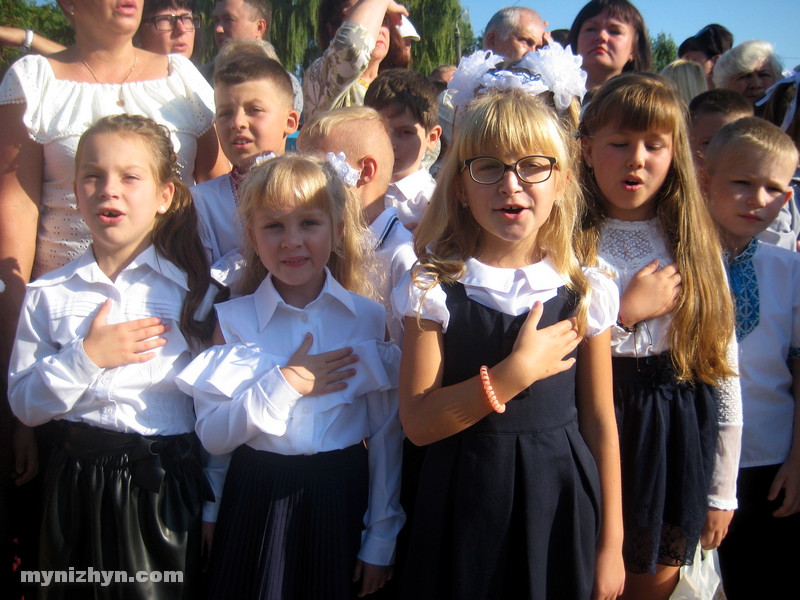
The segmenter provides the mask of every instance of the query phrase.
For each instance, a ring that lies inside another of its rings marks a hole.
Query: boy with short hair
[[[192,192],[205,234],[207,248],[212,265],[230,253],[238,254],[243,238],[243,230],[237,214],[237,193],[241,179],[259,157],[285,153],[286,138],[297,130],[299,116],[293,105],[294,96],[291,81],[287,72],[277,61],[267,58],[257,46],[258,42],[237,42],[237,51],[226,54],[227,60],[218,65],[215,75],[215,96],[217,133],[223,151],[233,167],[230,173],[193,187]]]
[[[426,153],[436,149],[441,133],[441,128],[438,124],[438,109],[435,86],[420,73],[407,69],[393,69],[384,72],[371,83],[366,93],[364,103],[378,111],[387,120],[394,156],[394,165],[391,182],[386,195],[386,206],[394,206],[403,225],[410,230],[414,229],[421,219],[435,187],[435,182],[429,171],[422,164]]]
[[[400,344],[402,337],[402,326],[400,320],[394,317],[389,305],[391,291],[416,260],[411,241],[411,235],[399,222],[397,208],[385,204],[384,198],[391,179],[394,154],[385,119],[375,109],[364,107],[348,107],[319,114],[303,126],[297,141],[298,148],[301,152],[325,155],[344,153],[348,164],[359,173],[355,187],[361,201],[363,215],[374,237],[373,241],[376,258],[379,263],[379,272],[386,276],[375,282],[381,301],[387,308],[387,322],[392,339]]]
[[[724,89],[716,89],[697,95],[689,105],[691,121],[691,144],[701,184],[707,176],[704,155],[715,134],[726,124],[745,117],[753,117],[753,104],[735,91]],[[800,235],[800,214],[794,201],[784,204],[773,220],[758,237],[760,241],[794,251],[798,251],[798,235]]]
[[[798,163],[798,152],[790,138],[777,127],[759,118],[747,117],[725,125],[713,139],[706,154],[708,207],[720,235],[735,301],[743,413],[742,449],[738,482],[739,507],[719,551],[725,590],[729,599],[782,597],[794,582],[794,573],[800,559],[800,450],[800,255],[759,241],[757,237],[792,197],[790,182]]]

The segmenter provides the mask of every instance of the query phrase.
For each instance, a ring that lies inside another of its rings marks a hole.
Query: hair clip
[[[448,88],[451,92],[454,108],[463,107],[477,95],[492,89],[508,90],[519,89],[531,95],[536,95],[549,91],[553,93],[554,103],[559,113],[567,110],[575,97],[582,98],[586,92],[586,72],[581,68],[582,58],[572,53],[570,46],[565,48],[555,42],[538,50],[529,52],[511,68],[498,70],[497,66],[503,59],[489,51],[482,50],[462,58]]]
[[[762,106],[772,98],[779,86],[786,84],[792,84],[796,89],[794,97],[784,117],[784,119],[780,127],[785,133],[793,120],[797,111],[800,94],[800,70],[794,70],[791,74],[770,86],[766,91],[765,96],[755,103],[756,106]]]
[[[326,156],[328,162],[332,167],[337,175],[347,187],[355,187],[361,177],[361,171],[356,169],[349,165],[344,152],[339,152],[337,155],[332,152],[328,152]]]

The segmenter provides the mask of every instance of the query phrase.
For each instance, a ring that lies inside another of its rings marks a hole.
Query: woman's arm
[[[217,136],[215,127],[213,126],[198,138],[194,174],[195,183],[201,183],[227,173],[231,170],[231,166],[221,149]]]
[[[619,441],[614,410],[610,342],[610,329],[594,337],[586,338],[578,348],[577,373],[577,402],[581,434],[584,438],[597,464],[601,488],[601,528],[597,546],[597,561],[592,599],[613,599],[622,593],[625,573],[622,555],[622,541],[623,537]]]
[[[3,134],[0,138],[0,277],[6,288],[0,295],[0,356],[0,368],[7,372],[18,318],[24,297],[26,284],[30,280],[36,249],[37,231],[43,172],[43,147],[31,139],[23,122],[25,104],[0,105],[0,121],[3,125]]]
[[[31,52],[43,55],[47,55],[56,53],[65,50],[65,47],[34,32],[30,47]],[[0,26],[0,45],[19,48],[23,45],[26,35],[26,30],[21,28]]]
[[[793,377],[793,384],[792,388],[795,407],[792,431],[792,443],[788,457],[778,471],[770,489],[768,499],[775,500],[783,489],[784,497],[781,507],[772,514],[776,517],[787,517],[800,512],[800,359],[794,359],[790,361]]]
[[[404,15],[408,16],[408,11],[404,7],[393,0],[360,0],[350,9],[345,9],[344,20],[356,23],[365,27],[375,40],[378,38],[385,15],[389,13],[393,25],[400,25],[400,15]]]
[[[417,445],[425,445],[443,439],[467,428],[488,414],[492,409],[488,401],[479,374],[458,384],[442,388],[443,336],[440,325],[428,320],[406,317],[399,389],[401,422],[408,438]],[[490,380],[499,403],[505,404],[536,381],[568,369],[574,364],[574,359],[565,359],[579,342],[574,320],[566,320],[542,329],[536,329],[543,310],[541,302],[535,302],[522,327],[510,355],[489,370]]]

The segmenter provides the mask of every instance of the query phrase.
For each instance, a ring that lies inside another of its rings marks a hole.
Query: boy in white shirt
[[[191,191],[199,214],[209,258],[218,279],[226,279],[218,274],[229,271],[220,264],[233,265],[241,247],[243,232],[237,213],[237,190],[242,178],[260,156],[284,154],[287,137],[298,129],[299,115],[293,106],[294,94],[288,72],[276,61],[266,57],[257,42],[236,42],[236,46],[226,53],[227,60],[217,65],[214,77],[217,133],[223,151],[233,167],[230,173],[193,187]],[[223,263],[217,262],[227,256]]]
[[[791,180],[798,163],[798,152],[789,136],[765,120],[748,116],[723,126],[711,141],[705,156],[708,178],[706,183],[709,211],[715,221],[726,256],[726,264],[736,307],[736,333],[739,346],[743,415],[742,451],[738,482],[738,509],[719,551],[724,585],[729,600],[759,597],[780,597],[794,582],[794,570],[800,562],[800,456],[800,411],[797,406],[800,395],[800,255],[759,241],[757,235],[764,231],[792,196]]]
[[[438,124],[438,110],[435,85],[420,73],[407,69],[393,69],[383,73],[371,83],[365,96],[364,104],[378,111],[387,120],[394,157],[394,165],[390,184],[385,198],[386,206],[394,206],[403,225],[411,231],[417,226],[428,204],[435,187],[435,181],[423,163],[426,152],[436,149],[442,129]]]
[[[349,107],[322,113],[304,125],[297,140],[298,148],[301,152],[325,154],[329,153],[338,154],[343,152],[354,176],[356,191],[360,198],[364,217],[374,236],[374,251],[380,267],[374,271],[381,276],[381,280],[373,282],[380,296],[378,300],[387,307],[387,322],[392,339],[400,345],[402,340],[402,325],[389,308],[391,291],[416,260],[411,241],[411,234],[401,225],[396,207],[386,204],[384,200],[391,177],[394,160],[392,145],[384,118],[374,109],[363,107]]]

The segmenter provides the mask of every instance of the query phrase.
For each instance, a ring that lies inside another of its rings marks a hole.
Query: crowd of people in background
[[[213,9],[215,60],[197,65],[200,18],[192,0],[56,0],[76,35],[67,48],[28,29],[0,26],[0,43],[23,52],[0,82],[0,561],[0,589],[8,598],[485,599],[669,599],[688,570],[717,553],[726,598],[785,597],[800,552],[800,213],[795,195],[800,188],[800,66],[785,72],[769,40],[738,41],[722,24],[708,24],[678,46],[679,58],[655,74],[647,25],[629,0],[589,0],[566,29],[551,30],[544,7],[501,7],[483,27],[482,49],[423,74],[413,69],[412,48],[427,32],[396,0],[321,0],[315,26],[321,55],[302,73],[287,72],[269,38],[273,15],[269,0],[217,0]],[[126,582],[86,578],[92,571],[129,573]]]

